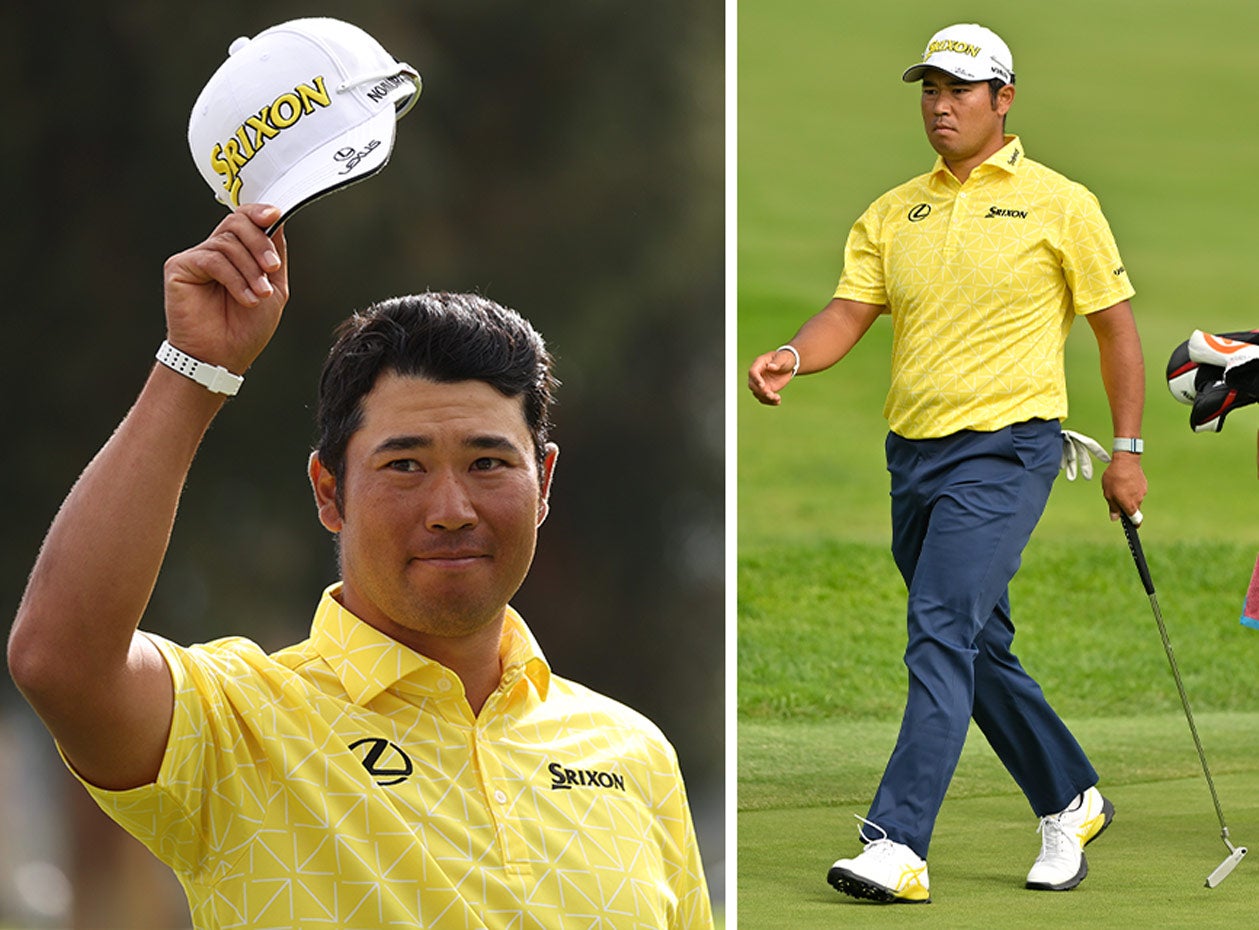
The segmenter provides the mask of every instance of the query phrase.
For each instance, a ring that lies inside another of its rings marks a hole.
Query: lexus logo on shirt
[[[931,206],[926,203],[919,203],[909,210],[907,217],[910,222],[917,222],[922,220],[931,214]]]
[[[378,786],[388,786],[397,784],[403,781],[413,773],[414,767],[408,755],[397,745],[382,738],[363,738],[352,743],[349,747],[375,781]]]

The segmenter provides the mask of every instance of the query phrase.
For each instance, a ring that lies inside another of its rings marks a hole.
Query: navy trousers
[[[1064,809],[1076,795],[1097,782],[1097,775],[1080,746],[1011,651],[1013,635],[1008,589],[1031,533],[1040,518],[1059,467],[1062,433],[1058,421],[1032,420],[989,433],[964,431],[938,440],[908,440],[890,433],[885,446],[891,479],[893,555],[908,588],[906,665],[908,670],[908,695],[898,738],[867,818],[925,859],[936,819],[963,746],[972,717],[1039,817]],[[1054,604],[1038,605],[1041,616],[1051,622]]]

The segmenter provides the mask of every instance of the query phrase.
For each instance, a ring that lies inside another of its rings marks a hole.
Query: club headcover
[[[1232,387],[1222,378],[1204,386],[1198,390],[1192,404],[1190,420],[1191,428],[1196,432],[1219,432],[1223,428],[1225,417],[1235,409],[1254,403],[1259,399],[1256,395],[1244,393]]]
[[[1191,406],[1200,390],[1224,378],[1224,369],[1232,353],[1223,350],[1231,347],[1235,352],[1243,345],[1259,345],[1259,330],[1229,332],[1222,334],[1208,334],[1196,329],[1192,336],[1177,346],[1172,352],[1166,367],[1166,374],[1169,390],[1175,399]],[[1259,395],[1259,390],[1251,392]]]
[[[1224,370],[1224,380],[1231,387],[1245,394],[1259,397],[1259,345],[1248,345],[1233,354]]]

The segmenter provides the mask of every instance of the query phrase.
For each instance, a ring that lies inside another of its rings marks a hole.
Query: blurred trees
[[[42,535],[73,480],[131,404],[162,337],[161,267],[165,257],[202,239],[223,212],[192,166],[186,140],[188,109],[234,38],[301,15],[334,15],[360,25],[424,75],[424,96],[400,125],[393,159],[380,176],[303,209],[288,226],[293,295],[279,333],[214,426],[193,469],[166,564],[145,625],[183,642],[243,633],[272,648],[302,637],[321,589],[336,577],[333,546],[316,521],[304,475],[317,375],[334,325],[354,309],[386,296],[426,289],[479,291],[529,316],[549,340],[563,385],[555,415],[562,456],[534,571],[516,600],[558,673],[586,682],[644,711],[675,741],[691,784],[720,786],[723,746],[724,5],[718,1],[631,4],[602,0],[302,4],[235,0],[187,4],[7,4],[0,18],[0,67],[5,78],[7,221],[1,230],[6,298],[0,400],[7,439],[0,460],[7,500],[0,585],[4,615],[12,616]]]

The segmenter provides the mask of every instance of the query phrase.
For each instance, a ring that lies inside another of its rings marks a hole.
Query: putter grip
[[[1151,576],[1138,535],[1138,530],[1127,515],[1121,513],[1120,518],[1128,545],[1147,595],[1153,595],[1155,592]]]

